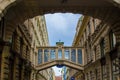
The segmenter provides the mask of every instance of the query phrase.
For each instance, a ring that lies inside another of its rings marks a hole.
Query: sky
[[[79,18],[80,18],[81,15],[79,14],[65,13],[56,13],[52,14],[47,14],[45,15],[47,30],[48,30],[49,42],[50,46],[55,46],[57,41],[58,43],[60,39],[61,42],[64,42],[64,45],[67,46],[71,46],[75,35],[77,23]],[[56,76],[60,76],[61,74],[61,68],[57,68],[55,65],[53,68],[55,72],[55,74]]]

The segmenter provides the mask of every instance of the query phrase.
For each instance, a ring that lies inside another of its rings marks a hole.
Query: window
[[[23,48],[23,40],[21,36],[20,38],[20,54],[22,54]]]
[[[71,61],[76,62],[76,49],[72,49],[71,52]]]
[[[70,52],[69,49],[65,49],[64,51],[65,59],[69,59]]]
[[[107,72],[106,69],[106,65],[102,65],[102,79],[104,80]]]
[[[96,26],[95,19],[93,19],[93,20],[94,32],[96,28]]]
[[[94,55],[95,61],[97,59],[96,50],[96,45],[94,48]]]
[[[105,47],[105,43],[103,38],[100,43],[101,55],[102,58],[105,54],[105,50],[104,52]]]
[[[44,51],[44,62],[47,62],[49,57],[48,54],[49,56],[49,51],[50,50],[46,49]]]
[[[116,39],[115,34],[111,31],[110,30],[109,36],[110,44],[110,48],[111,50],[115,47],[116,43]]]
[[[81,64],[82,64],[82,50],[80,49],[78,49],[78,63]]]
[[[42,52],[43,54],[42,49],[39,49],[38,52],[38,64],[41,64],[42,62]]]
[[[62,49],[58,49],[58,59],[62,59]]]
[[[89,50],[89,54],[90,60],[93,60],[93,55],[91,50],[91,46],[92,45],[88,44]]]
[[[91,31],[90,21],[88,24],[88,33],[89,31],[88,35],[90,35]]]
[[[56,58],[55,55],[56,57],[55,53],[55,49],[51,49],[50,54],[50,59],[53,60]]]

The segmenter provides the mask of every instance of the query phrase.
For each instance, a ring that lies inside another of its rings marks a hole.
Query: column
[[[85,65],[85,52],[83,48],[82,51],[82,64]]]
[[[38,65],[38,53],[36,53],[36,65]]]
[[[65,59],[64,48],[62,48],[62,60]]]
[[[17,62],[17,57],[15,56],[14,60],[14,64],[13,67],[14,65],[13,70],[13,80],[16,80],[16,74],[17,68],[16,70]]]
[[[106,72],[110,72],[106,74],[110,76],[108,76],[109,78],[109,80],[112,80],[112,64],[111,59],[109,55],[110,54],[106,54],[106,63],[107,63],[109,68],[107,68],[105,69],[110,70]]]
[[[55,48],[56,58],[57,61],[58,59],[58,48]]]
[[[78,51],[76,47],[76,65],[78,62]]]
[[[44,62],[44,49],[42,49],[42,65]]]
[[[48,53],[48,61],[52,61],[50,59],[50,48],[48,48],[49,52]]]
[[[2,48],[2,53],[0,53],[1,55],[1,64],[3,65],[0,65],[1,67],[1,76],[0,80],[8,79],[8,77],[10,74],[14,74],[12,73],[10,73],[10,67],[9,69],[10,65],[8,64],[10,64],[9,60],[10,54],[10,46],[6,45],[6,42],[5,45],[2,45],[3,49]]]
[[[69,55],[69,59],[70,58],[69,60],[71,61],[71,48],[69,48],[69,53],[70,51]]]

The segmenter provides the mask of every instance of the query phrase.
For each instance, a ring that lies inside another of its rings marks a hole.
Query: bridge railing
[[[73,62],[77,64],[83,64],[83,49],[79,47],[58,47],[54,46],[56,47],[39,47],[38,50],[38,63],[39,65],[44,63],[56,60],[67,60],[71,62]]]

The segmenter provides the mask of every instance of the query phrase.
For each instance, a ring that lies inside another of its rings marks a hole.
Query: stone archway
[[[10,0],[8,1],[2,0],[0,4],[0,15],[5,18],[2,18],[4,23],[6,23],[2,26],[4,26],[4,31],[5,31],[3,35],[3,41],[7,42],[11,39],[12,35],[12,34],[14,30],[18,25],[23,23],[26,20],[33,17],[38,15],[42,15],[47,13],[64,12],[80,13],[81,14],[91,16],[99,19],[103,21],[103,22],[109,24],[115,34],[117,39],[117,43],[119,43],[120,44],[120,11],[120,6],[119,8],[120,3],[114,2],[114,0],[100,0],[98,3],[98,0],[89,0],[88,2],[83,0],[76,0],[76,2],[72,2],[72,0],[61,0],[55,1],[57,0],[53,0],[49,3],[46,3],[45,0],[41,0],[41,2],[36,0],[13,0],[15,1]],[[118,49],[119,51],[120,49],[120,48]],[[54,1],[53,3],[51,2]],[[1,4],[2,3],[4,4]]]
[[[64,12],[80,13],[81,14],[91,16],[102,20],[103,22],[108,24],[111,25],[111,28],[115,29],[116,25],[118,26],[120,21],[120,14],[119,16],[120,11],[119,7],[119,3],[117,0],[116,2],[112,0],[102,0],[100,1],[96,0],[88,1],[78,0],[74,1],[70,0],[61,0],[55,1],[57,0],[52,0],[51,2],[47,3],[43,0],[39,1],[31,0],[28,1],[24,0],[13,1],[11,0],[11,2],[7,1],[2,1],[0,2],[4,4],[1,5],[1,11],[4,11],[4,15],[2,14],[5,20],[5,34],[4,39],[5,41],[9,41],[13,32],[17,25],[22,23],[26,20],[35,16],[42,15],[47,13]],[[113,31],[117,32],[114,30],[113,30]],[[118,36],[118,31],[117,34]],[[116,6],[117,4],[117,8]]]
[[[119,33],[120,19],[120,10],[119,5],[120,5],[118,0],[100,0],[102,1],[94,0],[90,1],[78,0],[74,1],[70,0],[61,0],[55,1],[57,0],[52,0],[51,2],[47,3],[47,2],[43,0],[39,1],[31,0],[27,1],[25,0],[11,1],[13,0],[9,1],[2,0],[1,3],[0,10],[1,10],[0,14],[4,17],[4,26],[5,30],[3,40],[8,42],[11,38],[11,36],[14,30],[18,24],[21,24],[26,20],[35,16],[42,15],[47,13],[64,12],[80,13],[81,14],[91,16],[99,19],[103,21],[103,22],[108,24],[113,30],[113,32],[115,32],[117,40],[117,42],[120,42],[120,36],[119,38],[120,32]],[[3,12],[4,14],[1,13]]]

